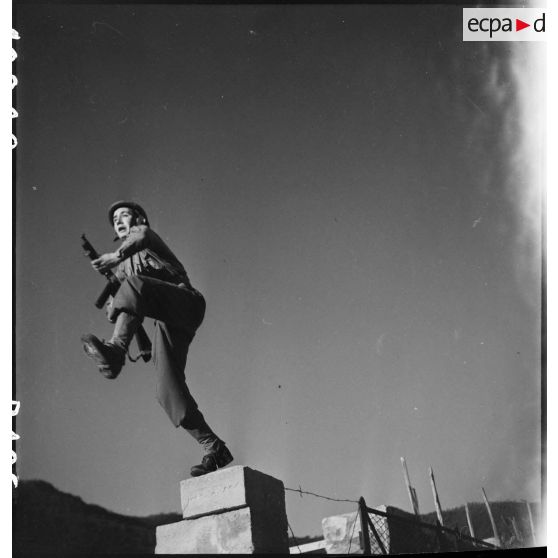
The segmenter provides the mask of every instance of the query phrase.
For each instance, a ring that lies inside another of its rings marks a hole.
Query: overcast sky
[[[46,479],[58,488],[121,513],[138,515],[179,510],[179,482],[202,457],[198,446],[181,428],[176,431],[156,401],[153,365],[128,364],[116,382],[103,379],[82,352],[79,336],[89,331],[108,339],[112,327],[92,304],[104,285],[83,256],[78,238],[84,231],[100,252],[115,249],[105,210],[116,199],[132,198],[146,207],[152,227],[167,241],[208,303],[205,320],[192,344],[187,369],[190,386],[210,424],[228,443],[236,462],[277,477],[292,488],[409,509],[399,458],[405,455],[423,512],[434,510],[426,468],[433,466],[443,508],[481,500],[481,485],[491,499],[540,499],[540,197],[544,98],[536,96],[542,52],[538,43],[463,43],[461,37],[461,8],[435,5],[135,6],[31,6],[18,7],[18,148],[16,198],[16,320],[17,398],[23,401],[18,424],[20,477]],[[322,517],[352,511],[356,506],[286,492],[288,520],[296,535],[320,534]]]

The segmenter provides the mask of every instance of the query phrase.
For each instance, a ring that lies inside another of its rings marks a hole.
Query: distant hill
[[[492,513],[498,530],[503,543],[510,547],[520,547],[533,546],[528,513],[524,502],[509,501],[491,502]],[[484,503],[468,503],[476,539],[486,539],[493,536],[490,520]],[[465,507],[461,506],[453,509],[443,510],[444,527],[453,528],[457,527],[463,533],[469,535]],[[538,504],[530,503],[535,525],[538,524],[540,509]],[[422,515],[420,520],[431,523],[435,523],[437,518],[436,512]],[[512,518],[515,518],[516,527],[521,539],[517,540],[512,523]]]
[[[47,482],[35,480],[21,481],[17,489],[13,489],[13,552],[22,554],[35,553],[71,554],[88,553],[140,553],[153,554],[155,546],[155,526],[175,522],[182,519],[180,514],[162,514],[145,517],[132,517],[111,512],[100,506],[86,503],[80,498],[60,491]]]

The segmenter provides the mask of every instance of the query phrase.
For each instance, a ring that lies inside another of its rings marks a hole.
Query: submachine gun
[[[102,309],[110,296],[114,297],[120,286],[120,282],[116,276],[110,269],[101,273],[107,280],[107,284],[102,292],[95,302],[97,308]],[[135,335],[136,340],[140,354],[138,358],[134,359],[127,355],[134,363],[140,357],[146,362],[150,361],[152,350],[152,344],[144,328],[141,324]],[[99,258],[99,255],[83,233],[82,233],[81,238],[84,255],[92,261]]]

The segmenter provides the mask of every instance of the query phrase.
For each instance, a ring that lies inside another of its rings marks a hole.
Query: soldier
[[[132,338],[145,317],[155,318],[154,362],[157,373],[157,398],[175,426],[183,426],[206,450],[201,463],[191,468],[191,476],[199,476],[214,471],[229,464],[234,459],[225,444],[210,428],[186,384],[185,371],[188,348],[204,317],[206,300],[192,285],[183,266],[163,241],[150,227],[146,213],[140,205],[129,201],[118,201],[109,208],[108,219],[122,243],[115,252],[103,254],[92,262],[93,269],[102,272],[112,269],[122,284],[108,307],[107,315],[110,322],[115,324],[113,335],[109,341],[100,340],[90,333],[81,337],[86,354],[95,361],[101,373],[108,379],[115,379],[121,371]]]

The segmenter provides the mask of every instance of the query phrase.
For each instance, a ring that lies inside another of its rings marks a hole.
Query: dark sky
[[[147,209],[152,227],[168,242],[209,304],[205,320],[191,347],[187,371],[189,384],[207,418],[232,449],[235,461],[279,478],[288,486],[331,496],[409,508],[399,460],[405,455],[423,512],[433,509],[426,468],[433,466],[443,508],[481,500],[481,485],[492,499],[540,499],[540,177],[544,99],[537,92],[542,46],[534,43],[463,43],[461,37],[461,9],[454,6],[322,5],[33,6],[18,7],[18,148],[16,196],[16,314],[17,396],[22,402],[18,465],[22,478],[41,478],[110,510],[139,515],[179,509],[178,485],[202,453],[183,430],[175,430],[157,403],[152,365],[127,365],[118,381],[105,381],[83,354],[78,337],[87,331],[109,338],[110,325],[92,303],[104,285],[82,255],[78,237],[84,231],[100,252],[114,249],[105,209],[116,199],[133,198]],[[322,517],[352,511],[355,506],[286,493],[289,521],[296,535],[319,534]]]

